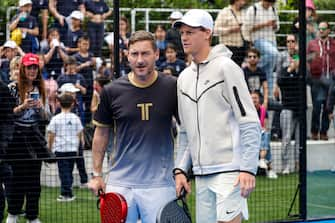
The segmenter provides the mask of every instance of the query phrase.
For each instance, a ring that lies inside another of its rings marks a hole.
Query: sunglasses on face
[[[25,67],[29,70],[38,70],[39,68],[39,66],[37,65],[32,65]]]
[[[297,41],[293,40],[288,40],[285,42],[290,43],[295,43]]]
[[[248,55],[248,58],[258,58],[258,56],[256,55]]]
[[[320,32],[321,31],[325,31],[328,30],[328,27],[319,27]]]

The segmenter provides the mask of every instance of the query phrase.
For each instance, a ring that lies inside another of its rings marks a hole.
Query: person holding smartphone
[[[44,83],[39,66],[39,59],[38,55],[28,53],[23,57],[17,84],[10,86],[11,95],[16,98],[16,104],[13,110],[14,114],[14,129],[13,138],[9,143],[7,156],[13,161],[8,161],[12,169],[12,177],[6,185],[6,192],[8,204],[8,215],[6,223],[18,222],[18,218],[21,211],[25,202],[25,211],[28,222],[40,223],[38,217],[39,205],[39,201],[41,190],[40,179],[41,165],[41,161],[36,159],[38,154],[36,152],[38,147],[46,145],[45,139],[39,128],[39,123],[41,119],[46,113],[46,95]]]

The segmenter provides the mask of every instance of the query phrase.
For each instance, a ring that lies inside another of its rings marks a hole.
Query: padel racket
[[[101,223],[122,223],[126,222],[127,212],[128,209],[127,204],[125,199],[121,194],[113,192],[108,193],[104,193],[101,189],[98,193],[99,198],[97,204],[98,209],[100,209],[100,211]]]
[[[186,192],[183,188],[179,197],[169,202],[160,209],[157,216],[156,222],[159,223],[191,223],[191,216],[188,207],[186,203]]]

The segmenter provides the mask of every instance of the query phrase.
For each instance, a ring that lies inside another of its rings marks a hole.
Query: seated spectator
[[[260,156],[259,164],[259,168],[264,169],[265,169],[267,173],[267,177],[271,179],[275,179],[278,178],[277,174],[272,170],[272,166],[271,165],[272,159],[270,143],[270,133],[266,127],[266,125],[268,118],[268,114],[266,109],[260,102],[260,93],[257,91],[252,91],[251,93],[251,97],[254,104],[259,117],[262,129],[261,139]]]
[[[45,48],[41,49],[41,52],[45,54],[44,59],[46,72],[54,77],[54,79],[57,79],[58,77],[62,72],[63,62],[66,58],[67,56],[65,52],[65,48],[64,44],[60,41],[60,36],[57,28],[50,28],[48,32],[48,44]]]
[[[19,45],[25,53],[29,53],[30,52],[35,53],[38,51],[39,47],[39,43],[37,39],[37,37],[39,34],[39,30],[38,25],[36,20],[32,15],[31,17],[30,13],[32,9],[32,1],[30,0],[20,0],[19,3],[19,9],[18,14],[15,15],[12,19],[9,26],[9,29],[12,33],[12,31],[17,30],[19,34],[17,35],[21,35],[21,43],[17,45]]]
[[[85,2],[86,14],[89,20],[87,24],[87,30],[90,41],[90,50],[94,55],[96,57],[101,57],[101,52],[103,43],[104,33],[104,21],[112,14],[112,10],[108,7],[107,3],[103,0],[86,0]]]
[[[176,46],[170,43],[168,43],[166,48],[165,53],[166,60],[160,65],[159,70],[162,71],[165,67],[170,66],[174,67],[175,71],[175,76],[178,77],[181,72],[185,69],[186,65],[184,61],[185,60],[178,59],[177,56],[177,51]]]
[[[17,52],[18,51],[23,57],[24,53],[19,46],[18,47],[14,41],[10,40],[9,40],[5,42],[5,43],[0,49],[0,78],[4,83],[9,84],[10,80],[10,64],[12,59],[16,56]]]
[[[15,83],[17,82],[19,75],[21,62],[21,58],[20,56],[16,56],[11,60],[10,65],[10,72],[9,70],[10,76],[10,84]]]
[[[69,28],[69,24],[67,24],[71,22],[67,19],[73,11],[78,10],[85,14],[85,8],[84,1],[82,0],[49,0],[49,10],[52,15],[53,15],[54,19],[54,24],[51,26],[59,30],[60,37],[60,41],[62,42],[66,42],[66,36]]]
[[[159,58],[156,62],[156,66],[158,67],[160,66],[162,62],[166,60],[165,53],[166,48],[167,44],[166,39],[166,30],[164,26],[162,25],[157,25],[154,33],[156,41],[156,45],[159,50]]]
[[[243,69],[248,88],[250,92],[254,91],[258,91],[260,93],[263,106],[267,109],[268,103],[268,86],[267,82],[266,75],[262,69],[257,66],[259,62],[260,58],[260,53],[257,49],[253,48],[252,48],[247,51],[247,66]]]
[[[73,170],[75,161],[75,157],[78,152],[80,141],[83,142],[83,127],[80,120],[78,116],[71,112],[71,110],[74,104],[74,99],[71,94],[63,93],[58,98],[61,108],[61,112],[52,118],[47,128],[48,136],[48,144],[49,150],[54,152],[57,158],[58,170],[59,176],[61,183],[61,192],[56,201],[63,202],[67,202],[75,200],[76,197],[73,194],[72,188],[73,180]]]
[[[167,75],[176,76],[174,67],[172,66],[166,66],[162,71],[163,73]]]
[[[80,11],[76,10],[77,11],[73,11],[70,16],[71,20],[71,25],[68,30],[66,38],[65,47],[66,45],[66,51],[69,55],[73,55],[75,53],[79,51],[78,46],[78,39],[84,35],[84,33],[82,29],[82,21],[84,20],[84,16]]]

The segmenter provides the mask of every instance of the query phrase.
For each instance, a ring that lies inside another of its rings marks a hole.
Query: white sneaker
[[[87,189],[88,187],[88,183],[81,183],[79,187],[81,189]]]
[[[282,174],[286,175],[289,174],[290,174],[290,170],[289,166],[286,166],[284,170],[283,169]]]
[[[265,159],[260,159],[259,162],[259,167],[263,169],[267,169],[268,167]]]
[[[37,218],[33,220],[27,220],[27,223],[43,223]]]
[[[6,220],[6,223],[18,223],[19,216],[17,215],[13,215],[11,214],[9,212]]]
[[[270,179],[277,179],[278,177],[278,176],[273,170],[269,170],[267,173],[267,177]]]
[[[59,195],[57,199],[58,202],[70,202],[75,200],[77,198],[75,196],[69,197],[71,196],[67,196]]]

